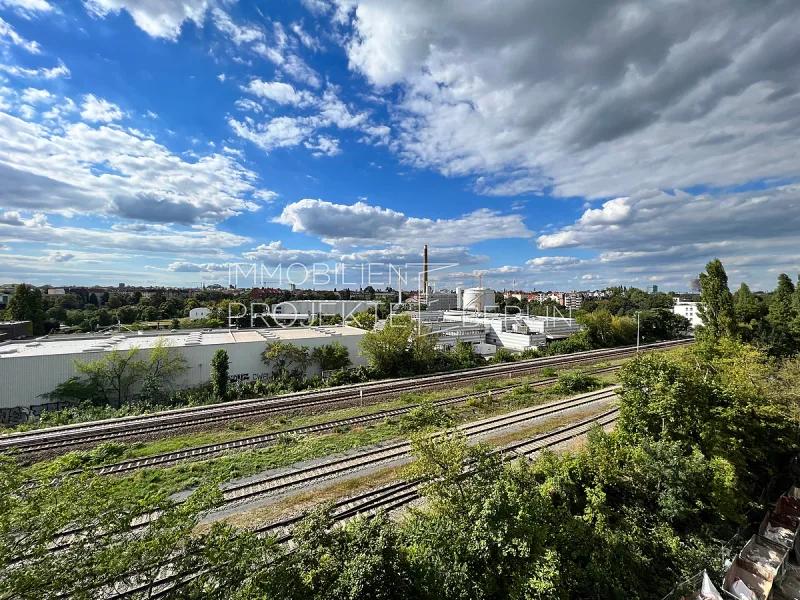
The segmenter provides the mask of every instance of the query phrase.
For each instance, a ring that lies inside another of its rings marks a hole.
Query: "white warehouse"
[[[169,346],[174,348],[186,358],[188,370],[175,384],[179,387],[197,385],[210,380],[210,364],[214,352],[221,348],[228,352],[230,363],[229,373],[231,381],[252,381],[270,374],[271,367],[263,362],[260,356],[267,344],[278,340],[308,347],[312,349],[338,341],[348,349],[353,365],[367,364],[365,357],[359,355],[359,343],[366,331],[348,326],[278,328],[251,330],[215,330],[211,331],[191,330],[173,333],[126,335],[57,336],[30,341],[12,341],[0,343],[0,425],[15,425],[25,421],[28,416],[37,416],[44,410],[55,411],[68,405],[49,402],[40,396],[50,392],[58,385],[77,375],[73,361],[87,362],[100,359],[106,353],[115,349],[124,353],[136,347],[145,358],[162,337]],[[319,366],[315,364],[309,367],[307,376],[319,375]]]

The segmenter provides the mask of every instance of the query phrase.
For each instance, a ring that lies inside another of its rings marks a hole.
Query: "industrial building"
[[[463,311],[427,311],[412,315],[417,318],[438,336],[438,346],[443,347],[454,344],[458,340],[472,344],[479,354],[491,354],[498,348],[505,348],[514,351],[543,348],[550,342],[568,337],[582,328],[575,319],[544,316],[530,316],[483,312]]]
[[[52,411],[64,408],[67,404],[49,403],[40,396],[54,390],[56,386],[77,375],[74,361],[87,362],[97,360],[114,349],[124,353],[135,347],[145,359],[160,338],[186,358],[188,370],[175,384],[179,387],[197,385],[210,380],[210,365],[214,352],[219,349],[226,349],[230,360],[230,381],[252,381],[269,375],[272,367],[262,362],[261,355],[267,343],[279,341],[315,348],[338,341],[348,349],[352,363],[358,365],[366,364],[366,358],[359,355],[359,343],[366,331],[348,326],[299,327],[249,330],[188,330],[158,334],[153,333],[93,335],[43,338],[25,342],[0,342],[0,424],[13,425],[23,422],[30,416],[37,416],[44,410]],[[319,375],[319,366],[314,364],[308,367],[307,376]]]
[[[456,288],[457,304],[457,310],[484,312],[497,310],[498,306],[496,302],[495,290],[489,288],[479,287],[474,288]]]

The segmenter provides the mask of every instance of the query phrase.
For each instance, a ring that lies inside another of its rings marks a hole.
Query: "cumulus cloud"
[[[339,246],[383,245],[388,239],[397,244],[418,245],[425,243],[445,246],[467,244],[493,239],[531,237],[531,233],[517,216],[503,215],[496,211],[481,209],[465,215],[457,219],[441,219],[437,220],[409,217],[400,212],[358,202],[352,205],[336,204],[317,199],[305,199],[286,206],[274,221],[291,227],[293,231],[319,236],[327,243]]]
[[[257,175],[239,164],[235,157],[217,153],[193,158],[190,162],[174,154],[147,135],[102,125],[94,127],[82,122],[69,122],[68,103],[58,103],[67,108],[56,116],[53,123],[35,123],[0,112],[0,181],[0,204],[8,209],[30,210],[68,214],[76,213],[117,215],[146,221],[190,223],[221,220],[244,211],[258,210],[261,204],[248,198],[256,190]]]
[[[212,0],[162,0],[158,2],[153,2],[149,0],[85,0],[84,5],[89,12],[95,16],[103,18],[110,14],[119,14],[123,9],[129,13],[138,27],[153,37],[162,38],[172,41],[177,40],[185,21],[192,21],[200,28],[203,24],[208,10],[216,3]]]
[[[681,191],[671,194],[661,191],[642,192],[633,196],[616,198],[605,202],[600,208],[586,210],[576,222],[553,233],[542,235],[537,238],[538,247],[547,249],[577,247],[619,251],[642,250],[662,250],[676,245],[695,243],[701,239],[704,243],[744,239],[770,239],[800,236],[800,185],[795,184],[764,190],[718,195],[694,195]]]
[[[312,151],[312,155],[315,157],[328,156],[335,156],[341,153],[338,139],[322,136],[318,136],[314,142],[304,141],[304,146]]]
[[[43,262],[48,262],[55,263],[66,262],[71,260],[75,258],[75,254],[69,252],[57,251],[50,251],[46,256],[39,258]]]
[[[379,91],[395,84],[402,88],[402,102],[394,108],[400,157],[414,165],[437,169],[445,175],[486,177],[475,186],[480,193],[506,195],[551,191],[557,195],[599,198],[629,194],[645,187],[671,188],[698,185],[726,186],[768,177],[793,177],[800,144],[800,121],[796,119],[800,84],[800,40],[794,31],[800,15],[800,4],[788,2],[751,5],[713,0],[705,3],[665,0],[632,4],[624,0],[544,2],[485,2],[466,9],[457,1],[400,3],[378,0],[339,0],[340,13],[349,14],[354,33],[347,47],[351,69],[362,73]]]
[[[91,94],[84,96],[81,114],[82,118],[91,122],[101,122],[108,123],[122,119],[123,113],[119,106],[104,99],[98,98]]]
[[[299,106],[308,106],[315,103],[315,99],[313,95],[304,90],[299,91],[289,84],[275,81],[265,82],[259,79],[254,79],[246,86],[242,86],[242,90],[257,96],[271,100],[279,104]]]

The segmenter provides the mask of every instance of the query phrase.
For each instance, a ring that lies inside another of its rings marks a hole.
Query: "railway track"
[[[104,475],[126,474],[145,468],[159,468],[190,460],[205,460],[226,452],[237,452],[271,445],[277,442],[285,436],[315,434],[328,432],[344,427],[351,427],[406,415],[419,406],[415,404],[409,406],[378,411],[363,415],[333,420],[311,425],[293,428],[271,433],[249,436],[230,441],[193,447],[182,450],[122,461],[112,464],[95,467],[95,472]],[[499,396],[527,385],[535,388],[546,387],[554,384],[559,380],[556,376],[531,383],[521,383],[494,389],[489,393],[464,394],[435,401],[431,404],[438,409],[460,403],[473,398],[485,398],[491,394]],[[617,371],[619,366],[610,366],[591,371],[592,376]],[[71,474],[79,472],[74,470]]]
[[[331,518],[337,526],[360,516],[371,516],[380,511],[390,512],[408,505],[420,498],[420,481],[397,481],[337,502],[331,507]],[[614,408],[602,413],[522,441],[513,443],[497,450],[506,462],[521,457],[530,458],[537,453],[583,436],[594,426],[606,427],[614,424],[618,417],[618,409]],[[152,583],[131,587],[124,591],[106,596],[106,600],[127,600],[145,595],[152,600],[168,598],[172,593],[189,584],[208,571],[188,575],[171,571],[168,563],[162,565],[165,572]],[[290,544],[293,538],[292,528],[305,518],[305,513],[252,529],[256,534],[273,538],[279,543]]]
[[[266,495],[282,493],[295,488],[311,485],[345,474],[404,460],[408,457],[412,447],[410,441],[402,441],[371,449],[351,456],[337,457],[321,463],[290,470],[257,479],[223,487],[223,508],[228,508]],[[530,421],[603,402],[608,403],[615,399],[618,385],[534,407],[528,408],[462,425],[456,428],[472,439]],[[48,551],[55,552],[68,548],[76,539],[88,533],[82,529],[71,529],[63,532],[54,540]],[[159,517],[159,513],[153,513],[132,523],[129,531],[136,531],[146,528],[152,520]]]
[[[375,402],[388,396],[397,396],[405,392],[431,391],[442,388],[501,377],[516,377],[535,373],[547,367],[563,368],[629,357],[636,353],[636,347],[622,347],[549,357],[434,375],[339,387],[320,391],[309,391],[273,397],[229,402],[199,407],[184,408],[143,415],[10,434],[0,437],[0,452],[14,450],[20,454],[53,453],[69,451],[77,447],[108,441],[167,434],[181,430],[219,425],[232,420],[259,419],[272,415],[305,410],[313,411],[355,402]],[[676,340],[642,345],[642,351],[665,349],[691,344],[693,340]]]

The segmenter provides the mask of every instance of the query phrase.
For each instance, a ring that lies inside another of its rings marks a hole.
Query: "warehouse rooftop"
[[[62,335],[46,336],[35,340],[9,341],[0,343],[0,358],[102,352],[114,350],[126,351],[135,348],[144,349],[153,348],[162,337],[171,347],[179,347],[222,344],[284,341],[298,343],[323,338],[333,341],[338,337],[363,336],[364,330],[348,326],[325,326],[323,327],[303,327],[252,329],[160,331],[79,335]]]

